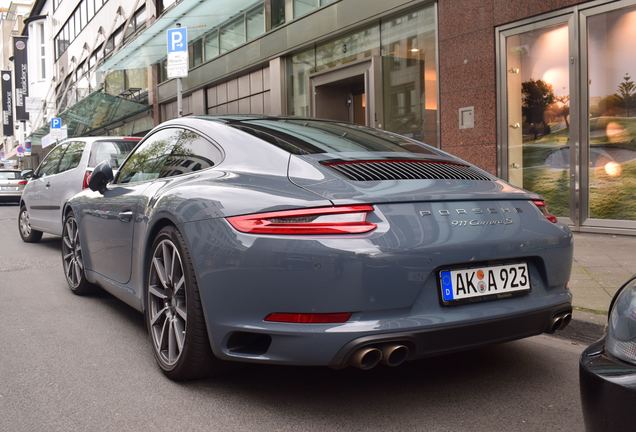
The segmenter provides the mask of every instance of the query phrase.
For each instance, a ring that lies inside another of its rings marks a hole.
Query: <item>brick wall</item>
[[[496,135],[497,131],[496,108],[496,82],[495,27],[583,2],[576,0],[439,0],[439,44],[441,144],[443,149],[459,156],[493,173],[496,173]],[[458,109],[466,106],[475,106],[475,128],[459,130]]]

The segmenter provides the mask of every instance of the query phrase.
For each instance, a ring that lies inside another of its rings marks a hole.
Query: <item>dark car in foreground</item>
[[[602,339],[593,344],[584,351],[580,360],[580,381],[582,405],[587,432],[600,432],[636,430],[636,275],[620,289],[615,296],[610,307],[607,333]]]
[[[435,148],[395,134],[351,124],[310,119],[246,116],[180,118],[159,125],[135,148],[114,177],[107,163],[95,168],[87,190],[75,196],[64,209],[63,258],[65,276],[72,291],[82,295],[95,283],[144,313],[158,366],[173,380],[202,376],[224,360],[295,365],[355,366],[366,370],[381,364],[394,367],[405,361],[553,331],[568,324],[571,314],[571,294],[567,287],[572,262],[572,236],[567,227],[557,222],[539,196],[510,185],[472,165]]]

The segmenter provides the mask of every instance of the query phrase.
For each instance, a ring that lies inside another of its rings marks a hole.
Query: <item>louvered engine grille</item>
[[[389,160],[325,161],[320,163],[337,171],[351,180],[358,181],[372,181],[422,179],[449,180],[466,180],[491,181],[492,179],[466,165],[451,162],[424,160],[393,160]]]

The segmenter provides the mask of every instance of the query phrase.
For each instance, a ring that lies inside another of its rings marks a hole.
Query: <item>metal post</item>
[[[179,76],[179,78],[177,78],[177,115],[179,118],[183,116],[182,92],[182,80]],[[181,27],[181,23],[176,23],[176,27],[179,28]]]
[[[183,113],[182,92],[182,79],[180,78],[176,78],[177,82],[177,113],[178,117],[182,117]]]
[[[26,154],[26,142],[27,138],[26,121],[21,121],[22,125],[23,138],[22,140],[24,150]],[[29,156],[28,163],[26,163],[27,161],[26,156],[25,154],[23,164],[24,168],[31,168],[31,156]],[[32,147],[31,150],[32,152]]]

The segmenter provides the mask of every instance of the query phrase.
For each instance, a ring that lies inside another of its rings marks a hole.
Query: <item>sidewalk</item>
[[[596,327],[605,326],[609,305],[615,293],[632,275],[636,274],[636,236],[626,236],[601,234],[574,233],[574,261],[569,286],[573,294],[574,318],[574,323],[597,324]],[[583,325],[587,330],[591,327]]]

